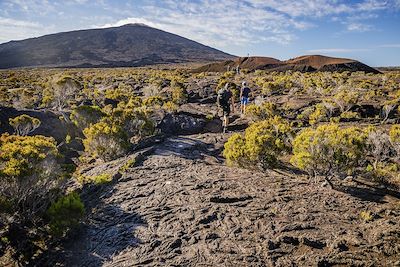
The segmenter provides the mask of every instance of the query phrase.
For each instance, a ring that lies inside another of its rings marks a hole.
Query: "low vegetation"
[[[77,226],[84,215],[84,205],[77,192],[68,193],[67,182],[76,179],[82,187],[87,183],[103,186],[115,177],[105,173],[93,176],[71,175],[76,167],[83,169],[91,164],[101,164],[126,156],[148,139],[159,132],[160,119],[167,114],[173,118],[194,104],[205,111],[199,117],[207,123],[214,123],[217,118],[214,101],[217,90],[228,84],[238,105],[240,84],[245,80],[252,90],[251,101],[243,119],[248,125],[247,130],[234,132],[224,146],[223,154],[228,165],[254,169],[279,168],[283,166],[306,172],[313,181],[325,180],[332,184],[348,176],[362,178],[396,189],[400,188],[400,105],[400,72],[394,71],[374,75],[361,72],[318,73],[250,71],[194,74],[184,69],[166,69],[118,68],[114,69],[85,69],[9,70],[1,71],[0,106],[20,110],[1,122],[2,132],[0,139],[0,221],[2,229],[0,233],[0,252],[11,251],[16,261],[27,262],[40,252],[36,240],[46,243],[66,235]],[[52,128],[46,120],[41,121],[32,114],[42,108],[61,119],[65,132],[60,138],[35,135],[37,129]],[[368,211],[360,211],[360,221],[373,222],[374,216]],[[120,167],[120,174],[136,166],[136,161],[130,161]]]

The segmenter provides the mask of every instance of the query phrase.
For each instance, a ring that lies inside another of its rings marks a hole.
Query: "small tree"
[[[332,176],[339,176],[351,173],[359,164],[364,158],[365,154],[367,134],[358,127],[341,128],[336,124],[320,125],[315,129],[307,128],[297,135],[293,143],[293,156],[291,159],[292,164],[308,172],[310,176],[316,177],[322,175],[329,184]]]
[[[57,80],[52,86],[53,94],[52,98],[54,102],[54,106],[60,111],[62,111],[76,99],[77,95],[78,94],[81,87],[80,83],[73,78],[69,76],[64,76]]]
[[[378,164],[382,162],[386,162],[390,159],[392,150],[392,146],[391,144],[389,135],[381,130],[378,130],[374,128],[369,128],[371,129],[368,129],[367,141],[368,149],[368,153],[372,158],[372,165],[374,170],[376,170],[378,166]]]
[[[395,108],[397,106],[398,102],[397,100],[394,100],[390,101],[386,101],[383,106],[382,109],[382,115],[383,119],[382,123],[386,122],[388,119],[390,115]]]
[[[25,136],[37,129],[40,125],[41,123],[39,119],[30,116],[25,114],[24,114],[11,119],[9,119],[9,123],[15,130],[16,135]]]

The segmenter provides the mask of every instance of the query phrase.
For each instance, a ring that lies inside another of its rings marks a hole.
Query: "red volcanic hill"
[[[226,61],[208,64],[199,68],[194,70],[194,72],[223,72],[229,69],[234,69],[238,66],[242,69],[247,69],[251,71],[256,70],[285,71],[289,70],[305,72],[326,71],[332,72],[336,71],[340,72],[347,71],[355,72],[356,71],[363,71],[367,73],[380,73],[379,71],[367,65],[355,60],[342,58],[336,58],[319,55],[306,55],[283,61],[268,57],[244,57]]]

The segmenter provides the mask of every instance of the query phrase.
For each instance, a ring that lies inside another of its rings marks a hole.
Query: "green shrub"
[[[41,123],[39,119],[30,116],[25,114],[21,115],[11,119],[10,117],[9,122],[9,124],[15,129],[15,133],[18,135],[25,136],[32,132],[39,127]]]
[[[359,93],[353,89],[351,88],[345,87],[341,87],[340,89],[339,87],[339,92],[335,95],[334,96],[332,100],[334,101],[342,113],[348,111],[358,102],[359,98]]]
[[[366,146],[367,135],[364,131],[357,127],[341,128],[336,124],[320,125],[315,129],[308,128],[299,133],[294,140],[293,145],[293,156],[291,159],[292,164],[314,176],[322,175],[326,178],[336,175],[350,174],[359,164],[364,157]]]
[[[187,102],[188,98],[188,95],[186,90],[183,84],[181,83],[176,81],[172,81],[171,84],[171,94],[172,102],[173,102],[178,105],[181,105]]]
[[[167,101],[169,102],[164,103],[162,107],[162,108],[168,112],[173,113],[177,111],[178,109],[178,105],[171,101]]]
[[[360,219],[365,222],[369,222],[373,220],[374,218],[373,213],[372,215],[371,211],[361,211],[360,214]]]
[[[126,133],[121,126],[103,121],[97,123],[92,125],[88,128],[84,129],[83,134],[84,132],[85,138],[83,143],[85,150],[91,157],[95,158],[99,158],[105,161],[113,160],[125,154],[129,146],[128,137]]]
[[[397,124],[392,126],[389,132],[389,135],[390,141],[393,147],[396,152],[397,159],[400,159],[400,125]]]
[[[129,169],[134,167],[136,163],[136,158],[131,158],[133,159],[129,159],[124,165],[120,167],[119,172],[122,173],[126,172]]]
[[[226,159],[228,165],[232,166],[237,165],[243,167],[249,166],[249,162],[247,157],[246,148],[245,150],[246,140],[241,134],[235,133],[228,140],[224,145],[224,149],[223,154]]]
[[[42,209],[60,186],[63,181],[62,179],[61,159],[54,139],[50,137],[38,136],[20,136],[5,134],[0,136],[0,198],[6,199],[8,204],[12,206],[14,212],[16,212],[22,220],[30,220],[34,218],[43,211]]]
[[[272,117],[277,114],[276,113],[276,105],[270,102],[265,102],[260,105],[251,104],[246,107],[246,113],[247,113],[249,118],[250,118],[254,121],[264,120]]]
[[[118,108],[114,109],[108,121],[122,128],[127,135],[131,143],[138,143],[142,139],[153,134],[155,130],[155,125],[154,121],[150,117],[150,109],[144,107],[131,109],[119,104]]]
[[[158,106],[162,106],[164,102],[163,98],[159,96],[152,96],[145,98],[143,101],[143,105],[149,107]]]
[[[66,195],[59,198],[56,202],[52,203],[47,212],[47,214],[50,220],[50,227],[51,233],[57,236],[61,236],[66,233],[66,231],[77,226],[80,220],[84,214],[84,205],[81,200],[79,195],[74,192]]]
[[[358,119],[359,119],[359,114],[356,112],[348,111],[344,111],[346,112],[341,113],[340,118],[345,120]]]
[[[313,125],[319,122],[326,121],[327,119],[327,112],[328,112],[326,108],[323,104],[320,103],[316,105],[314,110],[309,116],[309,124],[312,125]]]
[[[227,164],[232,165],[237,165],[243,167],[260,165],[263,168],[267,168],[276,164],[277,162],[277,157],[290,148],[290,139],[292,131],[288,122],[277,116],[273,118],[254,123],[246,129],[244,136],[236,134],[229,138],[227,142],[224,146],[224,155],[227,160]]]
[[[80,129],[82,130],[89,127],[91,125],[98,122],[101,118],[105,116],[105,115],[98,106],[92,106],[82,105],[84,106],[79,106],[77,107],[71,112],[70,117],[71,121]]]
[[[77,171],[74,175],[75,179],[81,184],[87,184],[92,183],[96,185],[100,185],[109,183],[111,182],[113,177],[109,173],[105,173],[97,175],[91,176],[83,175],[78,172]]]
[[[262,91],[263,95],[270,96],[280,91],[281,90],[281,86],[276,82],[267,81],[269,82],[264,82],[262,85]]]
[[[400,180],[399,165],[395,163],[382,162],[378,162],[375,166],[369,165],[368,165],[366,170],[372,177],[375,181],[388,184],[395,186],[400,187]]]

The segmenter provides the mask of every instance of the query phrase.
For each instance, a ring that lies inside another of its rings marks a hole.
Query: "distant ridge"
[[[242,57],[232,60],[222,62],[212,63],[205,65],[193,70],[195,72],[222,72],[227,70],[236,68],[238,66],[242,69],[247,69],[251,71],[256,70],[285,71],[289,70],[305,72],[326,71],[337,71],[341,72],[346,71],[363,71],[367,73],[380,73],[379,71],[367,65],[355,60],[342,58],[336,58],[319,55],[306,55],[283,61],[268,57]]]
[[[226,60],[236,58],[226,53],[180,36],[150,27],[143,24],[129,24],[117,27],[83,30],[59,33],[18,41],[11,41],[0,45],[0,68],[33,67],[113,67],[140,66],[169,63],[200,62]]]

